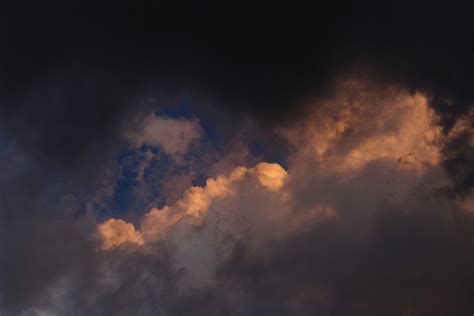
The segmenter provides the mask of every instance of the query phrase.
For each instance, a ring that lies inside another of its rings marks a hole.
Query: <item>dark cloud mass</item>
[[[474,32],[471,7],[452,4],[358,3],[316,4],[312,7],[291,3],[120,1],[110,3],[9,1],[0,5],[0,316],[125,315],[470,315],[474,313]]]

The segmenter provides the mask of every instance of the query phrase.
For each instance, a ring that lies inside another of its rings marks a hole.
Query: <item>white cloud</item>
[[[190,144],[201,137],[202,131],[197,119],[170,118],[166,117],[158,116],[152,113],[139,120],[139,127],[133,130],[129,130],[125,133],[125,137],[132,145],[137,146],[146,145],[159,147],[165,152],[174,156],[179,157],[186,153]]]

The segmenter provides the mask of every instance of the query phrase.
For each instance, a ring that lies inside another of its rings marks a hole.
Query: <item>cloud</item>
[[[141,233],[136,231],[133,225],[122,220],[112,218],[97,226],[97,231],[99,236],[100,236],[103,249],[110,249],[119,246],[123,244],[130,244],[143,245],[144,243]]]
[[[474,154],[472,109],[474,102],[473,76],[472,10],[456,3],[392,4],[323,5],[318,11],[300,6],[232,3],[230,8],[197,2],[187,5],[151,2],[133,5],[134,15],[128,3],[90,7],[80,4],[12,1],[2,8],[2,46],[0,98],[0,312],[3,316],[70,315],[273,315],[469,315],[474,311],[473,232]],[[194,114],[212,127],[208,143],[195,120],[141,115],[162,112],[163,104],[176,105],[176,113]],[[229,180],[235,166],[256,166],[237,181]],[[188,26],[189,32],[162,32],[177,21]],[[109,251],[97,236],[99,226],[108,230]],[[262,165],[258,161],[281,162],[285,170]],[[354,79],[331,84],[341,72]],[[141,226],[150,218],[148,238]],[[240,142],[245,149],[236,151],[232,143]],[[131,146],[123,149],[124,133]]]
[[[197,224],[201,223],[206,215],[211,204],[217,199],[222,199],[235,194],[236,184],[242,181],[247,176],[254,176],[260,185],[271,191],[279,191],[283,186],[288,176],[286,171],[279,165],[275,163],[263,163],[256,164],[255,168],[237,167],[230,175],[226,176],[221,175],[215,178],[207,179],[205,187],[194,186],[185,191],[184,196],[173,206],[166,206],[162,209],[152,208],[149,212],[145,214],[141,223],[139,231],[136,231],[133,224],[125,222],[119,219],[109,219],[97,227],[97,232],[102,244],[102,248],[106,250],[121,246],[123,244],[134,244],[138,246],[144,245],[144,241],[152,243],[167,237],[168,232],[181,220],[185,217],[189,217]]]
[[[204,300],[200,308],[207,306],[235,309],[246,305],[253,313],[300,314],[304,315],[362,313],[375,316],[389,306],[396,314],[441,314],[450,311],[457,303],[457,297],[436,284],[452,276],[446,287],[457,287],[465,275],[471,278],[462,260],[472,260],[470,253],[469,230],[462,230],[462,240],[455,237],[462,225],[473,225],[471,196],[453,199],[443,193],[454,183],[443,167],[444,149],[454,136],[443,133],[438,116],[429,105],[430,98],[418,92],[413,93],[401,87],[375,87],[368,82],[348,81],[339,83],[331,97],[317,100],[308,115],[297,124],[278,130],[291,146],[288,170],[277,164],[262,162],[252,168],[238,167],[226,175],[222,174],[207,180],[204,186],[191,186],[176,203],[145,213],[134,231],[142,235],[144,244],[128,243],[139,252],[129,252],[119,243],[103,252],[132,258],[139,254],[152,258],[158,253],[168,252],[172,271],[182,274],[177,281],[177,296],[197,298],[197,292],[210,294],[216,299],[211,302]],[[456,123],[456,135],[469,132],[465,123]],[[425,302],[430,292],[443,299],[434,304]],[[426,271],[427,264],[438,261],[444,264]],[[410,276],[422,274],[429,286]],[[465,299],[459,309],[466,310],[471,306]],[[446,263],[445,255],[460,258]]]
[[[471,190],[461,194],[450,194],[457,182],[444,163],[467,154],[472,135],[468,116],[454,123],[452,131],[444,131],[439,114],[432,109],[430,96],[397,86],[383,86],[360,80],[339,81],[331,94],[311,101],[303,118],[278,128],[277,134],[286,140],[287,166],[267,162],[253,163],[258,159],[243,150],[226,147],[221,159],[202,165],[192,161],[193,167],[182,171],[191,173],[205,165],[212,175],[201,185],[190,185],[194,175],[183,181],[176,181],[174,168],[164,176],[156,165],[174,166],[158,155],[140,151],[119,167],[130,171],[140,188],[149,187],[147,194],[133,192],[151,203],[158,194],[175,194],[162,206],[129,209],[112,213],[64,214],[62,208],[81,207],[81,203],[54,202],[58,196],[76,196],[85,202],[107,200],[114,193],[118,175],[106,172],[96,173],[105,180],[103,187],[78,189],[58,180],[55,187],[43,186],[44,170],[34,165],[16,167],[11,154],[0,156],[11,168],[2,184],[5,191],[1,213],[7,224],[0,225],[2,243],[0,276],[5,285],[0,285],[0,313],[8,315],[75,314],[82,315],[154,315],[158,314],[299,315],[431,315],[462,314],[472,310],[472,256],[474,219]],[[21,221],[10,220],[25,208]],[[29,192],[29,199],[24,199],[14,192]],[[161,181],[165,182],[166,192],[161,192]],[[36,181],[25,175],[37,174]]]
[[[255,174],[257,179],[261,185],[273,191],[277,191],[281,189],[287,179],[288,175],[286,171],[282,167],[277,164],[273,163],[259,163],[255,168]]]
[[[419,93],[411,94],[401,88],[391,87],[379,88],[375,91],[366,81],[346,80],[337,84],[335,88],[338,92],[331,98],[316,102],[317,110],[311,113],[294,128],[281,129],[281,132],[292,144],[296,152],[292,159],[299,159],[301,155],[306,155],[308,159],[319,162],[321,170],[332,169],[343,173],[353,170],[359,170],[371,162],[379,160],[398,161],[410,168],[421,168],[438,164],[441,160],[441,148],[443,144],[443,137],[438,117],[428,103],[428,98],[424,95]]]
[[[462,115],[453,125],[447,136],[449,141],[443,149],[443,153],[445,158],[443,164],[455,184],[449,193],[463,197],[470,194],[472,195],[474,191],[474,170],[472,167],[474,160],[474,128],[474,111],[472,110],[465,115]]]
[[[157,116],[152,113],[140,120],[139,126],[136,131],[127,131],[125,134],[125,138],[133,145],[138,147],[142,145],[146,145],[155,147],[159,147],[167,153],[173,156],[179,157],[186,153],[190,144],[200,138],[202,133],[199,123],[196,119],[170,118]]]

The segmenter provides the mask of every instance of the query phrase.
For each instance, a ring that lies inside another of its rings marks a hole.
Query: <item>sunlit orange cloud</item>
[[[101,242],[101,249],[108,250],[126,244],[141,246],[148,242],[154,242],[165,238],[170,230],[184,217],[189,217],[197,224],[201,223],[210,205],[215,199],[224,198],[233,194],[235,184],[243,180],[245,176],[253,177],[260,185],[270,191],[277,192],[283,187],[288,176],[287,172],[279,164],[262,162],[257,164],[255,168],[237,167],[230,175],[226,176],[221,175],[213,179],[208,179],[204,187],[193,186],[186,191],[183,197],[172,206],[166,206],[162,209],[152,208],[149,212],[145,214],[141,222],[140,228],[137,232],[133,224],[124,221],[119,219],[110,219],[97,226],[97,234]]]
[[[400,161],[406,167],[420,170],[427,166],[438,164],[441,158],[442,130],[438,123],[438,117],[429,105],[429,99],[424,95],[420,93],[411,94],[400,88],[389,87],[377,90],[372,89],[369,84],[361,81],[348,80],[339,83],[333,96],[327,99],[317,101],[314,107],[314,111],[297,127],[282,129],[281,133],[292,143],[295,150],[293,157],[294,164],[301,164],[301,159],[312,160],[318,163],[320,170],[341,172],[354,171],[362,168],[370,162],[378,160]]]
[[[466,130],[470,126],[467,118],[457,122],[450,135],[443,135],[438,116],[429,105],[429,97],[421,93],[411,93],[400,87],[382,87],[373,88],[368,82],[353,80],[345,80],[336,85],[333,95],[325,99],[315,101],[309,114],[299,122],[297,126],[287,127],[279,131],[289,142],[293,149],[290,155],[290,167],[288,172],[278,164],[261,162],[253,168],[237,167],[230,174],[208,179],[204,187],[194,186],[188,188],[180,199],[173,205],[167,205],[161,209],[153,208],[143,216],[137,229],[133,224],[117,219],[110,219],[97,226],[97,234],[102,242],[102,249],[107,250],[129,244],[141,247],[167,238],[170,232],[185,217],[196,226],[202,224],[213,202],[235,196],[238,183],[246,179],[253,181],[268,192],[277,192],[281,198],[275,203],[286,203],[298,189],[295,183],[301,180],[317,178],[319,174],[331,175],[342,179],[355,176],[369,164],[376,162],[388,163],[393,170],[400,168],[413,175],[414,179],[403,178],[402,181],[415,183],[428,170],[433,167],[437,168],[439,176],[436,181],[444,184],[447,180],[440,167],[442,149],[447,140]],[[338,210],[333,201],[312,201],[310,205],[303,205],[301,209],[295,210],[289,205],[279,205],[272,208],[271,216],[262,221],[272,222],[281,221],[285,224],[275,234],[304,230],[321,219],[338,217]],[[293,181],[283,190],[291,175]],[[466,208],[470,209],[471,202],[465,202]]]
[[[97,226],[97,233],[100,240],[102,249],[108,250],[125,244],[131,244],[140,246],[144,244],[144,241],[141,233],[135,230],[134,225],[126,222],[120,219],[112,218]]]

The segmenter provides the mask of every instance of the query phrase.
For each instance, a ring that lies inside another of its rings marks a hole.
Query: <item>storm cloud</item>
[[[203,3],[176,5],[155,2],[90,6],[83,4],[25,2],[7,3],[2,12],[0,78],[0,314],[9,316],[66,315],[468,315],[474,313],[474,206],[473,169],[474,37],[467,7],[348,3],[334,8],[328,5],[313,9],[287,4],[256,5]]]

